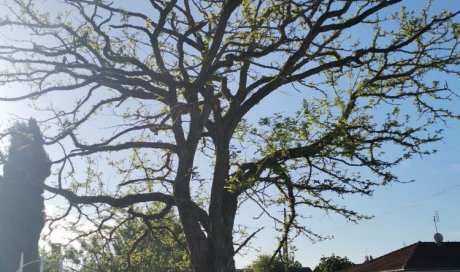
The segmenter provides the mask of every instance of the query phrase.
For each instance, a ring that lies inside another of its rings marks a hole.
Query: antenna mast
[[[438,213],[436,210],[435,213],[433,217],[434,224],[435,226],[436,232],[434,236],[434,241],[435,239],[436,244],[441,245],[443,240],[443,236],[438,232],[437,223],[439,223],[440,222]]]
[[[437,223],[439,223],[440,222],[439,215],[437,211],[435,211],[435,213],[433,217],[433,219],[435,227],[436,233],[438,233]]]

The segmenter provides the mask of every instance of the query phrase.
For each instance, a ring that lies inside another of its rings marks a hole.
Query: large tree
[[[444,102],[453,96],[451,89],[438,79],[448,75],[456,76],[458,72],[460,27],[457,21],[459,10],[433,14],[427,2],[427,8],[414,11],[404,8],[401,0],[294,0],[144,1],[67,0],[39,2],[31,0],[1,0],[8,13],[0,21],[2,37],[0,56],[4,70],[0,75],[0,83],[8,84],[24,83],[26,92],[2,92],[0,101],[17,101],[30,99],[41,110],[48,125],[46,144],[63,146],[62,156],[53,154],[55,164],[60,169],[56,183],[45,185],[46,190],[68,199],[70,214],[81,212],[81,217],[98,225],[97,232],[115,227],[110,218],[126,215],[126,221],[139,217],[148,220],[161,218],[174,208],[180,217],[195,271],[235,271],[234,256],[254,235],[236,239],[235,218],[240,207],[252,202],[279,226],[280,236],[274,255],[279,254],[293,229],[314,239],[316,235],[300,220],[310,207],[338,213],[351,220],[362,219],[361,215],[336,201],[345,195],[354,194],[370,195],[377,186],[399,181],[391,171],[392,167],[415,155],[431,154],[428,144],[441,140],[439,124],[454,116]],[[258,123],[250,122],[257,113],[256,106],[279,91],[297,96],[303,102],[298,111],[288,114],[265,111]],[[80,158],[87,159],[88,167],[81,167]],[[288,212],[284,219],[279,213],[285,206]]]
[[[43,146],[43,139],[39,127],[34,119],[30,119],[28,123],[16,123],[7,133],[10,137],[10,144],[6,158],[3,162],[3,176],[0,177],[0,271],[17,271],[22,253],[24,264],[39,260],[38,244],[45,221],[43,192],[44,193],[43,185],[45,180],[50,174],[51,163]],[[39,263],[34,262],[24,268],[25,272],[39,272]]]

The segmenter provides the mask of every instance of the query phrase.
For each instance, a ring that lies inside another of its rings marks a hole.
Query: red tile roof
[[[419,242],[392,252],[380,257],[348,269],[341,271],[342,272],[369,272],[390,271],[397,270],[402,271],[407,270],[424,270],[439,269],[443,270],[456,269],[460,269],[460,242],[445,242],[440,245],[433,242]]]

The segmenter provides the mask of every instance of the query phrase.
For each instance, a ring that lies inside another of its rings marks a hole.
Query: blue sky
[[[432,157],[415,158],[400,165],[396,171],[403,180],[415,180],[415,183],[401,184],[392,184],[387,187],[378,188],[373,197],[365,198],[357,196],[344,198],[343,203],[365,214],[374,215],[373,219],[362,221],[358,224],[347,223],[344,219],[333,214],[326,214],[321,211],[311,211],[312,217],[304,222],[313,230],[321,234],[334,236],[334,238],[326,241],[314,243],[306,239],[300,238],[295,243],[296,250],[295,255],[296,259],[306,266],[314,267],[322,256],[328,256],[332,254],[349,257],[353,262],[359,263],[363,261],[365,255],[371,255],[377,257],[404,246],[420,241],[432,241],[435,231],[433,216],[436,210],[441,218],[438,228],[446,241],[460,241],[460,218],[458,213],[460,190],[460,122],[449,122],[444,134],[445,138],[443,142],[436,143],[434,147],[440,151]],[[242,211],[238,218],[238,222],[250,225],[249,230],[255,230],[257,225],[267,224],[267,228],[258,234],[251,246],[261,251],[250,250],[244,257],[237,256],[237,266],[242,267],[250,263],[258,253],[269,253],[275,244],[274,234],[269,221],[252,222],[253,211]],[[287,113],[300,102],[296,92],[281,91],[268,98],[264,103],[254,109],[253,116],[267,114],[273,110]],[[9,118],[8,113],[19,114],[25,117],[36,115],[25,103],[15,104],[0,103],[0,124]],[[460,8],[460,1],[452,0],[435,0],[433,6],[435,10],[446,9],[454,10]],[[459,86],[456,92],[460,94],[460,80],[450,78],[450,85],[454,87]],[[409,0],[404,3],[413,7],[424,1],[416,0]],[[456,109],[460,109],[460,100],[456,99],[451,106]]]

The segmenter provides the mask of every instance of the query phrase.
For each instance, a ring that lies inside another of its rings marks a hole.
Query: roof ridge
[[[406,260],[405,261],[402,267],[402,268],[406,268],[409,261],[413,257],[415,252],[420,246],[422,242],[421,241],[417,241],[419,242],[412,244],[415,245],[412,250],[410,254]]]
[[[378,259],[382,258],[388,255],[392,254],[396,252],[402,251],[410,247],[414,246],[420,242],[416,242],[418,243],[411,244],[407,246],[401,248],[390,252],[386,254],[379,257],[375,258],[371,261],[369,262],[371,262]]]
[[[381,271],[389,272],[392,271],[416,271],[427,271],[426,269],[435,267],[444,270],[448,268],[460,269],[460,242],[451,241],[449,242],[445,242],[440,246],[435,244],[435,242],[427,242],[419,241],[402,248],[395,250],[372,260],[361,264],[358,264],[340,272],[358,272]]]
[[[386,254],[373,259],[368,261],[361,264],[357,264],[354,266],[341,271],[341,272],[345,272],[349,270],[352,270],[354,267],[365,264],[366,263],[370,263],[375,262],[382,258],[386,257],[388,255],[405,250],[410,247],[416,247],[420,241],[419,242],[411,244],[396,250],[390,252]]]

